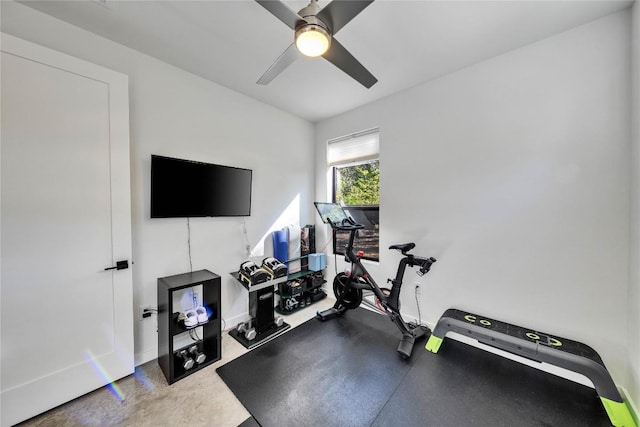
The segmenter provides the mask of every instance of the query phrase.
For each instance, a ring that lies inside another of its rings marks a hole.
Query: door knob
[[[111,270],[115,269],[119,270],[128,269],[129,265],[128,264],[128,260],[121,260],[123,261],[118,261],[116,262],[116,266],[108,267],[103,270],[107,271],[105,270]]]

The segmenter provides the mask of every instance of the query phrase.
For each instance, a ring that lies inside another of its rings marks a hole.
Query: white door
[[[12,425],[132,373],[134,369],[133,342],[132,276],[130,269],[104,270],[122,259],[131,262],[131,235],[128,112],[128,81],[126,76],[2,33],[1,38],[1,262],[1,425]]]

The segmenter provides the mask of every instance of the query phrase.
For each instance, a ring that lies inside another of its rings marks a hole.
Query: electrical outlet
[[[153,313],[153,307],[145,305],[146,306],[139,306],[138,319],[139,320],[144,320],[150,317]],[[145,310],[147,310],[146,312],[145,314]]]
[[[422,293],[422,284],[418,282],[415,282],[415,292],[417,295],[421,295]]]

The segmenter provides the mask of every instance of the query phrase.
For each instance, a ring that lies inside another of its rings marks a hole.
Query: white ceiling
[[[342,29],[335,37],[380,80],[370,89],[365,88],[324,59],[299,59],[266,86],[256,85],[257,80],[293,40],[293,31],[252,0],[216,1],[125,1],[103,0],[67,1],[43,1],[23,1],[26,5],[235,90],[313,122],[322,120],[481,61],[542,39],[631,6],[634,0],[545,1],[541,0],[523,1],[431,1],[377,0]],[[295,12],[307,5],[307,1],[285,1]],[[320,0],[321,8],[329,2]]]

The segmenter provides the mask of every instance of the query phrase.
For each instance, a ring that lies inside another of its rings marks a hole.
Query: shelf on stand
[[[294,293],[293,288],[283,284],[279,285],[277,294],[280,300],[275,309],[277,313],[284,315],[292,314],[297,311],[325,298],[327,296],[321,288],[325,282],[322,271],[319,277],[309,278],[318,272],[314,270],[304,270],[288,276],[289,281],[294,281],[298,279],[303,279],[300,288],[296,288]]]
[[[304,305],[299,304],[295,307],[289,310],[282,309],[279,305],[275,307],[275,311],[279,314],[284,315],[289,315],[294,313],[300,310],[310,306],[323,299],[327,296],[325,292],[321,289],[318,289],[315,299],[310,296],[308,297],[311,299],[309,303],[305,303]],[[289,296],[285,295],[284,296],[277,292],[280,298],[295,298],[299,297],[302,298],[304,294],[302,295]]]
[[[287,280],[293,280],[310,275],[315,273],[318,271],[308,270],[301,270],[301,271],[289,274],[287,277]]]

